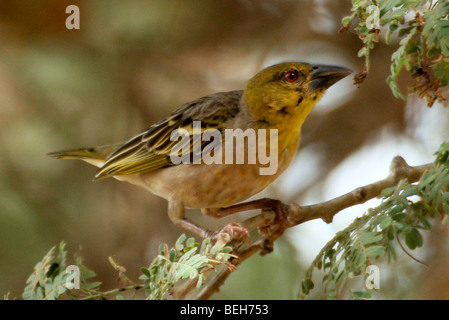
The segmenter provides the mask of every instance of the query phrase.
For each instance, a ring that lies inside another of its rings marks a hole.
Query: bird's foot
[[[233,240],[240,243],[244,243],[246,241],[251,244],[251,241],[248,230],[237,223],[232,223],[225,226],[225,227],[218,231],[211,232],[208,236],[214,240],[221,243],[227,243]]]
[[[289,206],[278,200],[272,199],[265,199],[265,207],[261,210],[273,210],[276,215],[275,220],[270,224],[266,226],[259,228],[259,232],[263,235],[268,239],[272,241],[276,239],[282,235],[288,226],[288,216]]]

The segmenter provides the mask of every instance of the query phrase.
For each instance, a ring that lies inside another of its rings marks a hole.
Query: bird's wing
[[[198,154],[208,142],[193,143],[193,121],[201,121],[201,133],[208,129],[216,129],[222,132],[225,124],[223,119],[229,120],[234,118],[239,111],[239,105],[243,91],[231,91],[218,93],[203,97],[181,106],[166,118],[151,126],[145,131],[131,139],[109,155],[105,162],[95,177],[97,179],[118,175],[125,175],[146,172],[174,165],[170,158],[170,154],[174,146],[181,147],[179,140],[171,141],[170,138],[172,132],[177,129],[186,129],[190,134],[190,139],[186,139],[180,140],[190,144],[189,148],[190,153],[187,155],[191,160],[194,154]]]

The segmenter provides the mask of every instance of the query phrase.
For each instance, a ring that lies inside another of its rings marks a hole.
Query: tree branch
[[[414,167],[408,165],[402,157],[398,156],[392,160],[390,167],[390,173],[387,178],[358,188],[350,192],[330,200],[317,204],[302,206],[295,204],[286,205],[287,209],[287,228],[298,225],[310,220],[321,218],[327,223],[331,223],[334,215],[346,208],[363,203],[378,196],[386,188],[395,186],[401,179],[407,179],[410,183],[417,182],[424,172],[435,165],[432,163]],[[267,226],[275,221],[276,215],[273,210],[264,210],[261,214],[239,223],[250,231],[256,228]]]
[[[435,165],[432,163],[414,167],[408,165],[402,157],[398,156],[392,160],[390,167],[390,172],[387,178],[358,188],[350,192],[330,200],[317,204],[302,206],[295,204],[284,205],[284,209],[286,222],[283,227],[288,228],[301,224],[308,221],[321,218],[327,223],[331,223],[335,214],[346,208],[363,203],[380,195],[385,188],[396,186],[402,179],[407,179],[409,183],[417,182],[424,173]],[[280,234],[275,237],[262,237],[248,247],[236,250],[235,254],[240,258],[234,262],[236,266],[260,250],[262,254],[270,252],[274,241]],[[276,217],[276,212],[271,209],[263,209],[261,214],[255,216],[240,223],[240,225],[250,231],[257,228],[260,229],[266,228],[275,223]],[[197,297],[199,299],[208,299],[213,293],[217,292],[232,271],[225,269],[218,274],[211,282],[206,285]],[[246,210],[252,209],[245,206]]]

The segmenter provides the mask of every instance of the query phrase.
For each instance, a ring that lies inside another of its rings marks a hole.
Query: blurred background
[[[166,201],[136,187],[110,179],[92,182],[96,168],[77,161],[56,161],[45,156],[46,152],[75,147],[88,147],[127,140],[187,101],[215,92],[242,89],[249,78],[264,67],[287,60],[343,65],[352,68],[356,73],[362,70],[364,61],[356,57],[362,43],[353,32],[338,34],[341,18],[350,12],[351,0],[228,0],[224,1],[182,0],[129,1],[23,0],[0,2],[0,239],[0,294],[10,293],[10,297],[20,297],[29,274],[50,248],[63,240],[68,243],[68,249],[81,255],[85,264],[96,272],[104,290],[118,287],[117,274],[108,261],[109,255],[127,269],[129,277],[137,281],[141,267],[151,264],[161,241],[172,245],[182,232],[168,219]],[[430,108],[413,96],[406,102],[394,98],[385,82],[394,48],[380,43],[372,53],[370,74],[360,88],[353,87],[350,76],[331,88],[304,124],[300,152],[289,170],[261,195],[302,204],[311,204],[332,198],[360,186],[387,177],[390,160],[400,154],[413,166],[433,161],[433,154],[448,136],[448,109],[437,104]],[[375,201],[340,212],[329,226],[321,221],[312,221],[291,229],[276,243],[274,252],[264,257],[254,256],[242,264],[213,299],[295,299],[304,271],[327,241],[369,206],[377,205]],[[426,236],[425,246],[412,253],[426,262],[428,267],[413,261],[398,249],[398,261],[381,266],[381,287],[378,298],[444,299],[449,297],[447,228],[438,223],[432,233]],[[73,4],[80,8],[80,30],[68,30],[65,25],[67,6]],[[212,221],[192,210],[190,218],[212,228],[218,228],[229,221]],[[309,298],[324,298],[321,288],[316,288]],[[404,93],[408,82],[406,75],[400,82]],[[230,219],[244,219],[245,214]]]

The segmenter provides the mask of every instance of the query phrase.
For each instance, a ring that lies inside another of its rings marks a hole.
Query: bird
[[[132,138],[123,142],[87,148],[69,149],[46,154],[57,159],[80,159],[99,168],[93,180],[112,177],[120,181],[125,181],[143,188],[158,196],[168,200],[168,215],[174,224],[203,237],[214,237],[218,232],[204,228],[185,216],[186,208],[200,209],[204,214],[218,218],[235,212],[244,201],[265,189],[288,168],[296,154],[300,144],[301,128],[306,118],[329,87],[350,74],[352,70],[341,66],[290,61],[275,64],[265,68],[248,80],[243,90],[213,93],[184,104],[167,116]],[[241,146],[225,144],[238,138],[236,133],[243,134]],[[268,170],[266,157],[268,153],[275,164],[273,170]],[[275,207],[276,201],[261,201],[260,205]],[[209,150],[209,162],[200,158]],[[238,223],[227,225],[239,232]],[[239,152],[247,162],[237,159]],[[256,151],[256,159],[250,157]],[[265,158],[257,158],[265,152]],[[271,172],[263,173],[264,168]],[[232,154],[228,159],[228,152]]]

